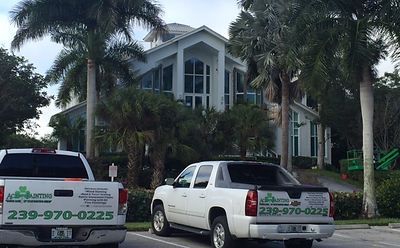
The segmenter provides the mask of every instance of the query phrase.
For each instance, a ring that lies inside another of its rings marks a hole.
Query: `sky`
[[[228,38],[228,32],[229,24],[235,20],[240,10],[237,5],[237,0],[157,0],[164,11],[163,16],[165,23],[173,23],[173,22],[185,24],[196,28],[205,25],[224,36]],[[30,41],[24,44],[20,51],[14,51],[16,55],[24,57],[37,68],[36,71],[44,75],[51,66],[55,58],[62,48],[61,45],[51,42],[48,37],[38,41]],[[19,1],[17,0],[0,0],[0,46],[10,50],[11,41],[16,31],[16,27],[10,22],[9,13]],[[39,126],[36,130],[39,137],[49,134],[53,131],[48,125],[51,116],[61,111],[54,104],[53,100],[51,105],[41,109],[42,113],[36,122]],[[393,72],[393,64],[388,60],[384,60],[378,66],[378,72],[380,76],[387,72]],[[150,31],[139,27],[135,29],[135,36],[138,41],[142,41],[143,37]],[[58,85],[52,85],[47,88],[48,95],[56,96],[58,89]],[[146,47],[145,42],[141,43]]]

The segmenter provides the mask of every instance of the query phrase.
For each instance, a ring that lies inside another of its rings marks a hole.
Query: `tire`
[[[168,221],[166,217],[164,209],[162,205],[156,205],[153,210],[151,227],[153,232],[157,235],[160,236],[169,236],[171,232],[171,229]]]
[[[292,239],[284,241],[285,248],[312,248],[313,242],[313,240],[299,239]]]
[[[210,233],[211,239],[211,243],[213,248],[229,248],[234,247],[233,244],[234,243],[227,223],[226,216],[219,216],[214,219],[214,220],[211,227],[211,235]]]

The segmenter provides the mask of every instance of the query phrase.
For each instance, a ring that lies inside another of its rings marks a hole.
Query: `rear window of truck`
[[[52,154],[20,154],[7,154],[0,163],[0,176],[25,177],[36,177],[59,178],[79,178],[88,179],[86,169],[81,159],[77,156],[72,156]]]
[[[232,163],[228,165],[228,169],[229,173],[232,183],[248,184],[255,185],[276,185],[274,186],[283,185],[294,184],[297,182],[294,182],[284,174],[282,170],[275,166],[263,164],[239,163]]]

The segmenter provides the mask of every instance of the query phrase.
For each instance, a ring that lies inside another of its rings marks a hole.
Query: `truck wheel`
[[[299,239],[292,239],[284,241],[285,248],[311,248],[313,244],[313,240]]]
[[[158,205],[154,207],[152,217],[152,224],[151,226],[154,233],[159,236],[169,236],[170,232],[171,232],[169,223],[166,217],[164,209],[162,205]]]
[[[217,248],[224,248],[233,247],[233,239],[230,233],[226,218],[226,216],[220,216],[216,218],[215,218],[212,224],[211,229],[211,239],[212,247]]]

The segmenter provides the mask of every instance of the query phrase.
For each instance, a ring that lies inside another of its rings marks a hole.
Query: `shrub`
[[[363,197],[362,193],[358,192],[353,193],[341,192],[334,192],[333,195],[334,195],[335,207],[335,219],[338,220],[356,219],[360,217],[361,216],[362,204]]]
[[[377,189],[377,199],[378,207],[380,214],[386,217],[393,218],[400,218],[400,179],[399,177],[391,177],[383,182]]]
[[[298,168],[299,169],[310,169],[315,166],[317,166],[317,159],[315,158],[305,157],[299,156],[295,156],[297,157],[293,157],[292,160],[293,166]]]
[[[154,191],[143,189],[135,189],[133,190],[129,190],[128,207],[127,218],[127,222],[136,222],[149,221],[151,216],[150,209],[152,198],[153,197]]]

